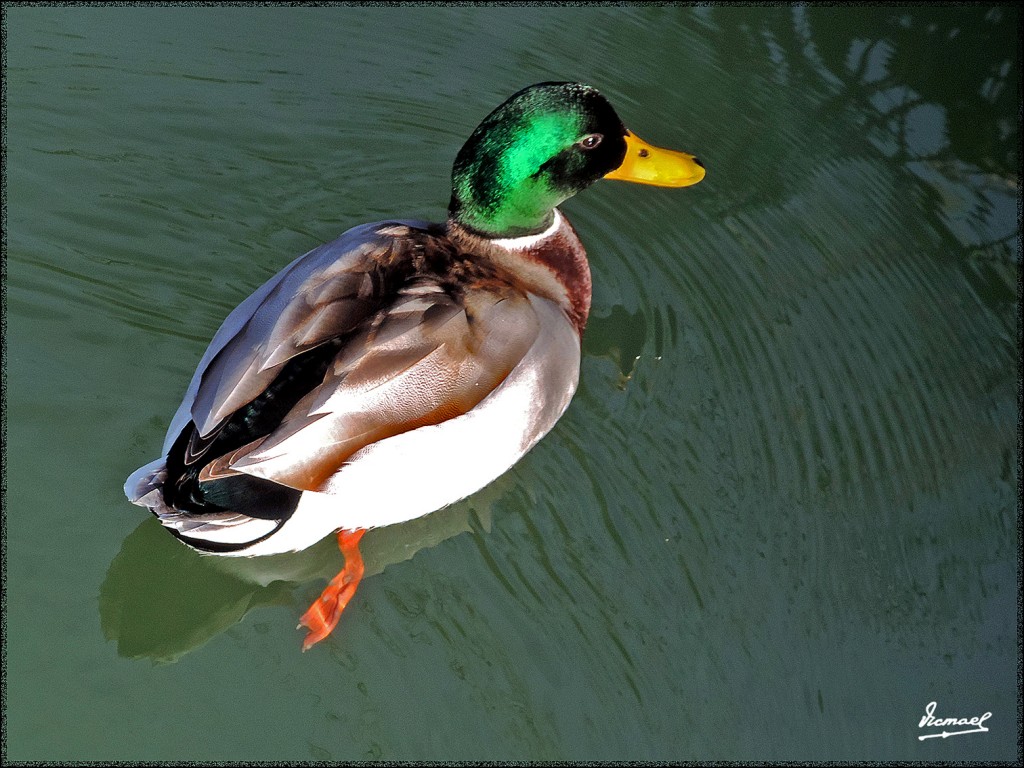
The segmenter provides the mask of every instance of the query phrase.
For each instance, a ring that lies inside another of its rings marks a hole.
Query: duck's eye
[[[601,143],[603,136],[600,134],[590,134],[579,141],[579,145],[586,150],[591,150],[597,147]]]

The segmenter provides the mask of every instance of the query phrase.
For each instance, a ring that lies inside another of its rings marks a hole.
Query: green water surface
[[[4,749],[7,760],[1011,760],[1017,755],[1020,180],[1020,16],[1011,6],[926,7],[665,7],[5,7],[5,237]],[[299,555],[252,562],[195,556],[122,495],[124,477],[157,456],[167,425],[210,338],[228,311],[294,257],[354,225],[390,217],[443,218],[453,157],[480,119],[515,90],[542,80],[580,80],[598,86],[643,139],[697,154],[709,170],[704,183],[679,191],[603,182],[563,206],[590,252],[595,291],[578,395],[556,429],[503,478],[470,499],[423,520],[366,535],[368,575],[331,638],[302,655],[296,620],[341,564],[331,541]],[[991,715],[985,733],[919,740],[928,702],[943,716]]]

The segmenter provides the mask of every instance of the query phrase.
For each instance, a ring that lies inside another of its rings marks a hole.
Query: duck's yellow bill
[[[614,179],[665,187],[683,187],[699,183],[705,176],[705,169],[695,156],[681,152],[655,147],[645,142],[628,130],[625,137],[627,148],[625,158],[619,167],[604,176],[605,179]]]

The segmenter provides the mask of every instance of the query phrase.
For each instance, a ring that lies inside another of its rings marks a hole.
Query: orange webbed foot
[[[337,533],[339,547],[345,558],[345,565],[341,572],[329,583],[320,596],[301,617],[298,628],[306,627],[309,631],[303,643],[302,651],[306,650],[329,635],[336,625],[342,612],[355,593],[360,580],[364,572],[364,564],[358,548],[358,544],[366,530],[347,531],[343,530]]]

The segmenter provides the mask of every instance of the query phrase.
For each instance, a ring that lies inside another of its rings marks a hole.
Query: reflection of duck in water
[[[203,358],[165,438],[164,457],[138,470],[125,484],[129,499],[150,509],[180,540],[201,551],[226,555],[266,555],[305,549],[335,531],[347,564],[303,617],[307,647],[329,635],[364,571],[357,544],[364,530],[420,517],[470,494],[502,474],[548,432],[567,407],[578,382],[581,334],[589,312],[591,285],[586,254],[572,227],[554,207],[602,177],[680,188],[701,181],[705,170],[692,156],[649,146],[625,129],[612,107],[594,88],[572,83],[546,83],[524,89],[493,111],[473,133],[456,158],[447,224],[391,221],[357,227],[294,261],[230,313]]]
[[[160,662],[173,662],[240,622],[253,608],[272,605],[293,606],[297,585],[319,578],[330,579],[337,571],[337,547],[329,537],[303,551],[262,557],[206,557],[180,545],[161,531],[156,518],[148,518],[127,537],[109,567],[99,594],[100,619],[105,638],[116,641],[118,654],[130,658],[147,658]],[[365,566],[364,578],[380,573],[387,567],[410,559],[418,552],[464,532],[484,533],[490,530],[491,506],[505,491],[500,480],[468,501],[406,523],[375,530],[359,543]]]

